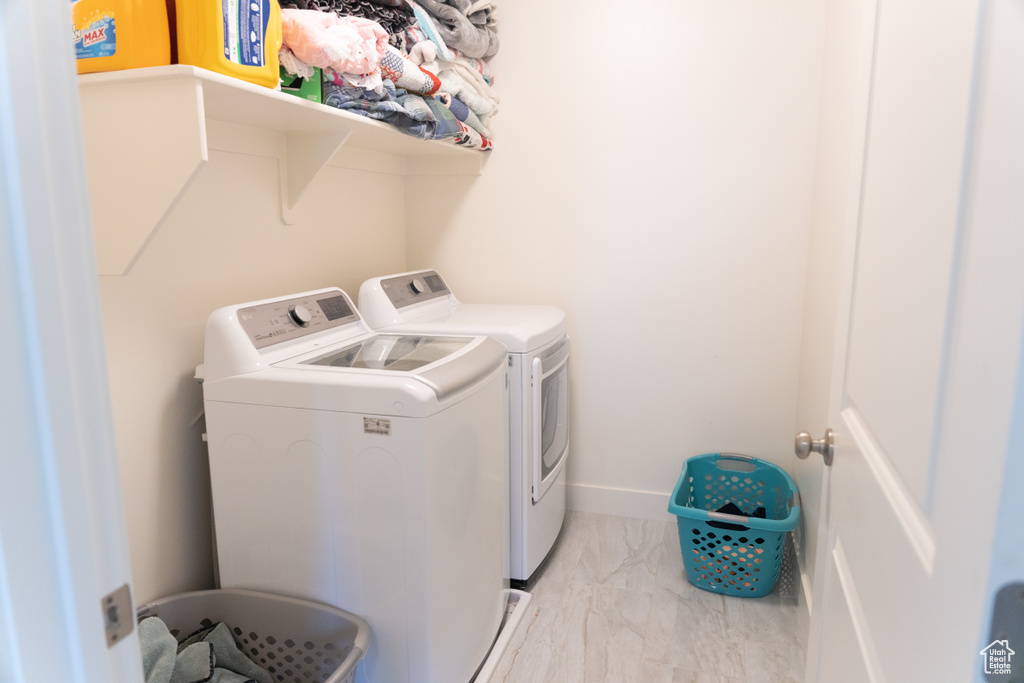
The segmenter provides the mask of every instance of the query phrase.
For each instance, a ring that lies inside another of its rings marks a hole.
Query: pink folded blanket
[[[283,42],[300,60],[311,66],[331,68],[340,73],[369,74],[378,70],[388,45],[388,35],[380,25],[371,20],[352,16],[341,17],[334,13],[311,10],[282,9]]]

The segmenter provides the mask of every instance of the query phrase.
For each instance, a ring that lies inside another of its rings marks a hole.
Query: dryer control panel
[[[436,271],[423,271],[390,278],[380,281],[381,288],[397,310],[406,306],[450,295],[451,293],[444,281]]]
[[[359,314],[343,292],[337,290],[308,295],[269,303],[265,303],[238,309],[237,318],[254,347],[258,349],[355,322],[360,320]]]

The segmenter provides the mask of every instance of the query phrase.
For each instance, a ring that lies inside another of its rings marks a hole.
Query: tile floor
[[[675,521],[662,522],[569,511],[552,555],[528,589],[534,599],[491,683],[794,683],[802,680],[808,625],[808,615],[790,547],[778,585],[769,596],[757,599],[725,597],[695,588],[685,578]]]

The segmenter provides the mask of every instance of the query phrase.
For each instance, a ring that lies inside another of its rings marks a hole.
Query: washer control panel
[[[346,295],[340,289],[242,308],[237,310],[237,319],[255,348],[259,349],[358,321],[360,316]]]
[[[444,281],[436,271],[422,271],[414,273],[381,280],[381,288],[396,309],[429,300],[447,296],[451,293]]]

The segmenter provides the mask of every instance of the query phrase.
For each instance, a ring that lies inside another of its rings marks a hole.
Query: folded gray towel
[[[434,18],[436,27],[445,44],[460,51],[468,57],[488,59],[498,53],[499,43],[497,34],[487,25],[478,26],[457,6],[438,0],[418,0],[418,4]],[[463,2],[468,10],[472,3]],[[462,0],[452,0],[453,4]]]
[[[157,617],[151,617],[143,620],[139,625],[145,683],[274,683],[271,675],[252,661],[238,648],[227,625],[221,622],[197,631],[178,643],[170,633],[165,623]]]

